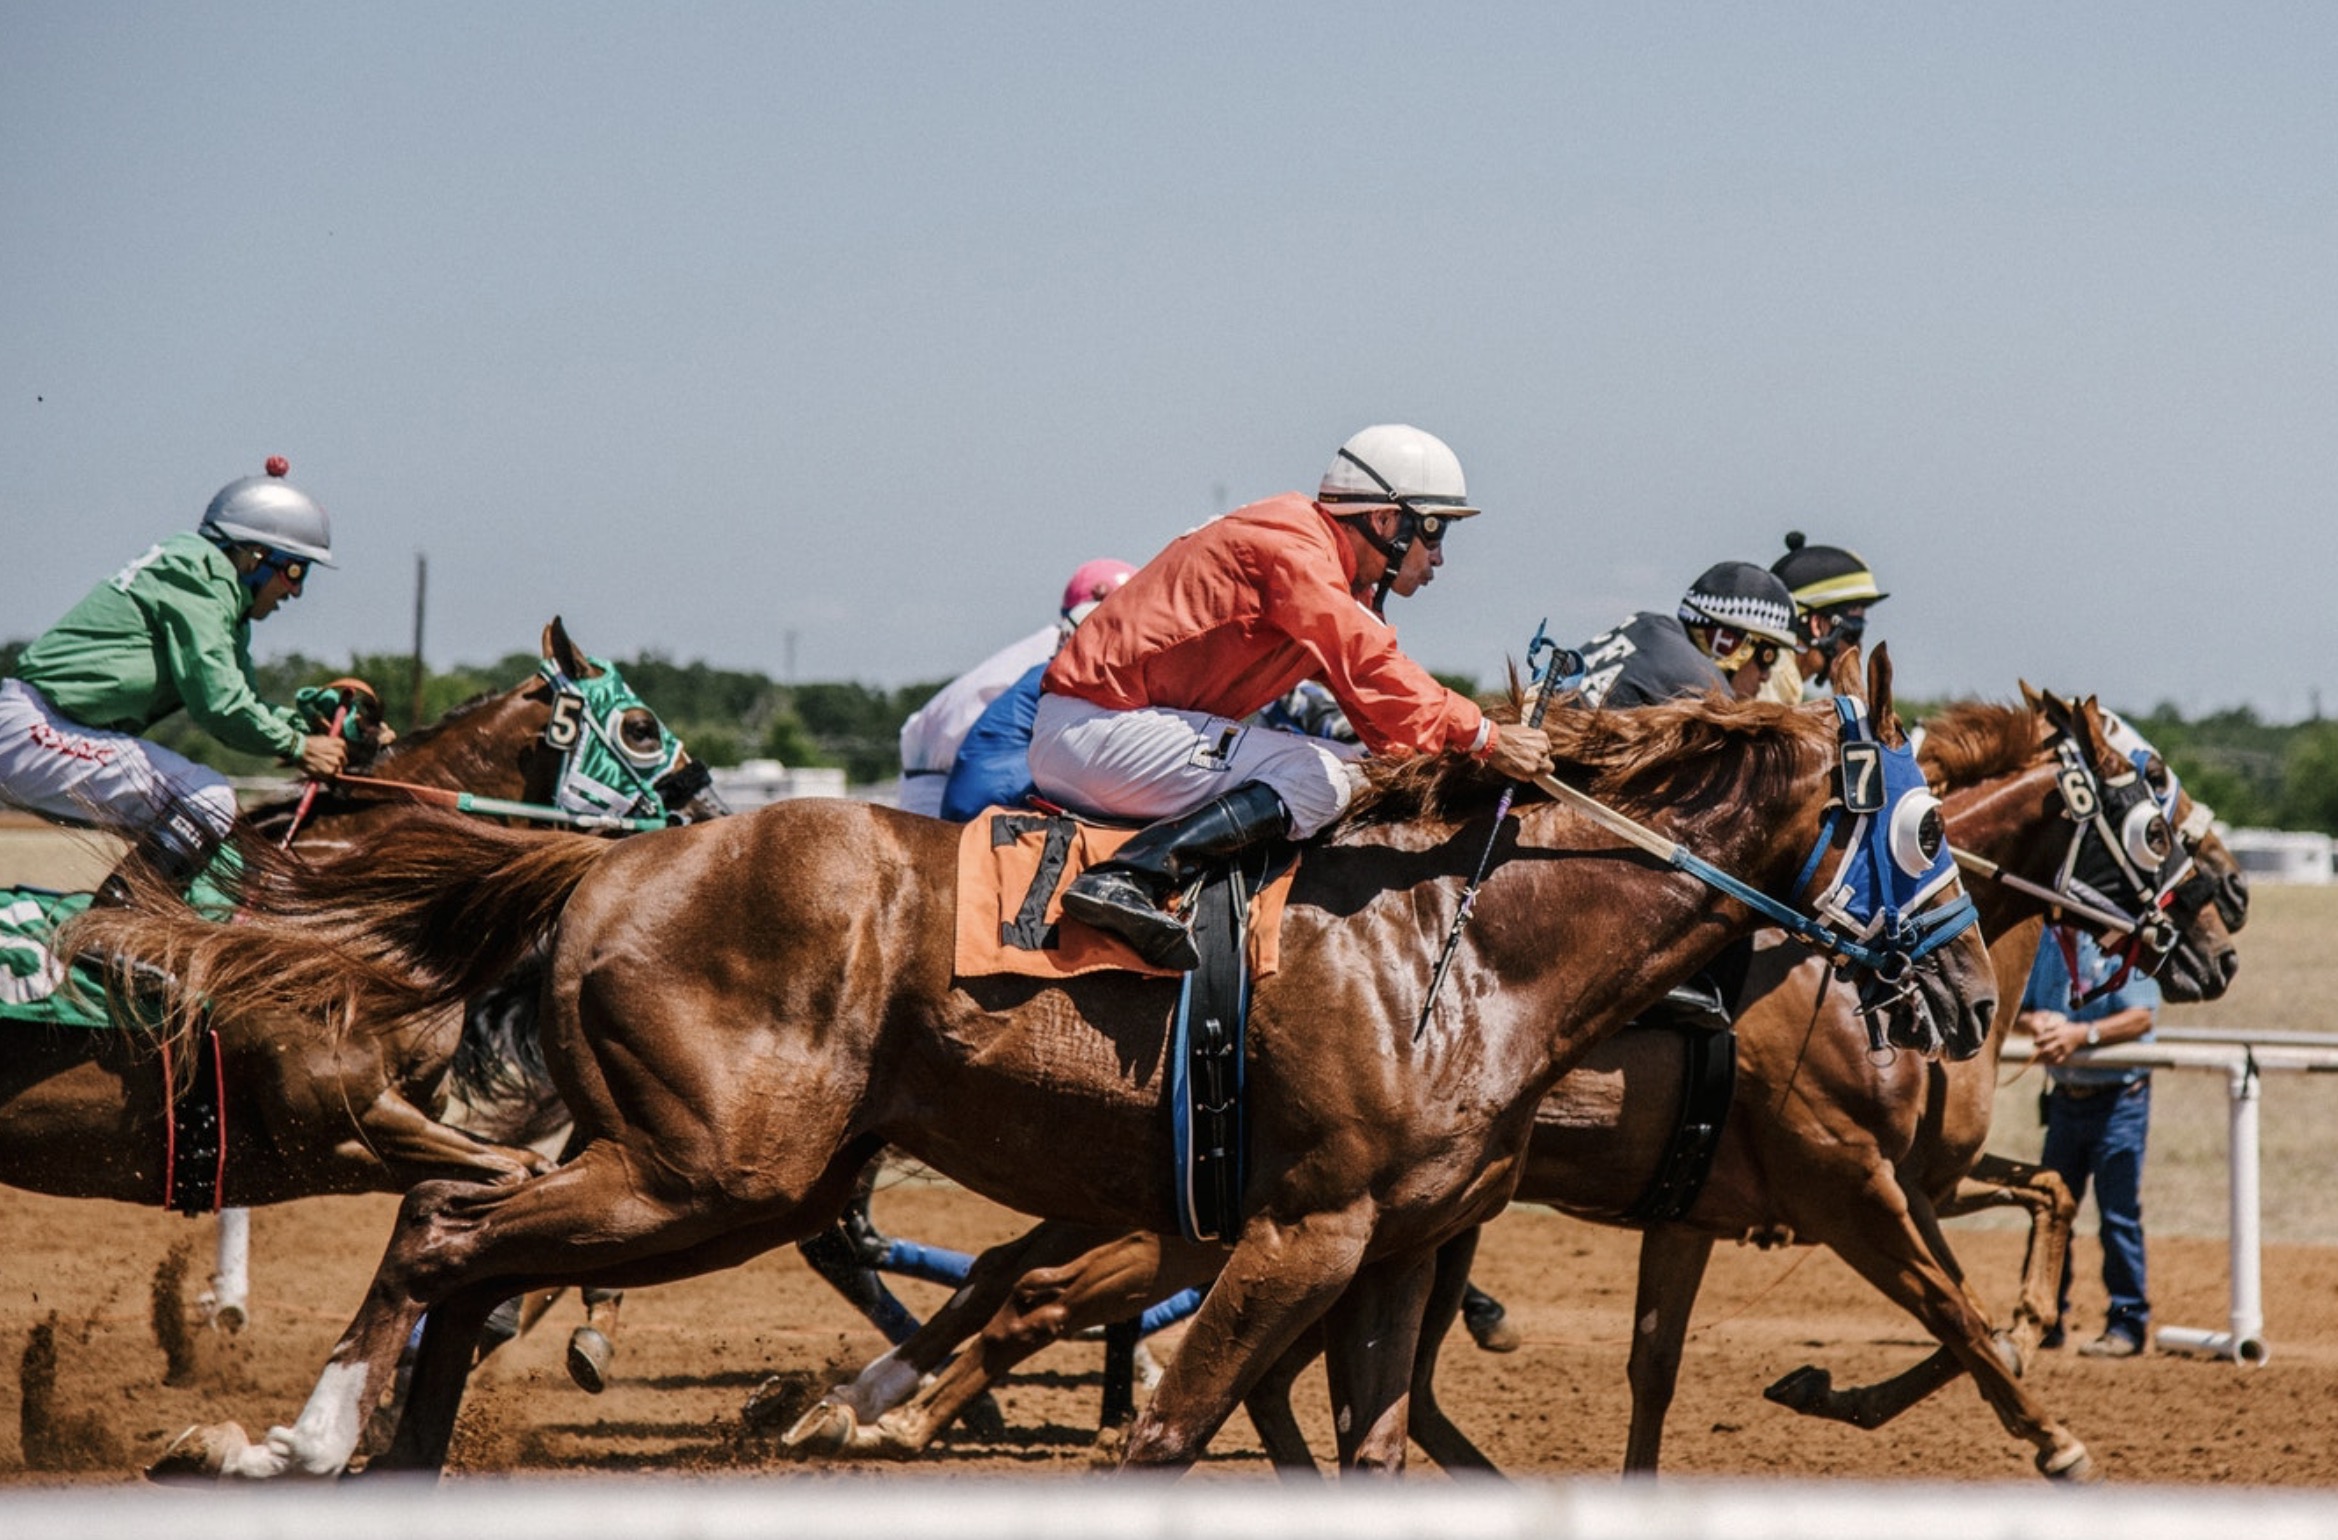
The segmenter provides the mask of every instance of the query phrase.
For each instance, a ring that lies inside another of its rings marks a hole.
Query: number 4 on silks
[[[1881,746],[1873,741],[1848,741],[1841,746],[1842,795],[1845,810],[1855,815],[1867,815],[1880,812],[1887,803]]]

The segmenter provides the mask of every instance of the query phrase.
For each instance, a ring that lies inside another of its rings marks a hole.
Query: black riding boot
[[[197,875],[207,866],[224,840],[185,806],[173,806],[137,837],[127,855],[100,884],[92,901],[93,907],[129,907],[130,899],[129,869],[142,864],[155,873],[177,893],[184,894]]]
[[[1138,832],[1110,859],[1088,869],[1066,889],[1062,906],[1066,915],[1126,939],[1149,964],[1186,971],[1199,965],[1198,953],[1187,925],[1165,911],[1164,903],[1206,864],[1283,833],[1289,818],[1277,793],[1262,782],[1247,782],[1184,817],[1154,824]]]

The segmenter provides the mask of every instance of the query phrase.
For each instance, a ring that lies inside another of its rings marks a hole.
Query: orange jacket
[[[1399,650],[1393,629],[1353,595],[1357,567],[1345,533],[1304,494],[1286,493],[1236,510],[1180,537],[1139,571],[1080,625],[1044,675],[1044,689],[1119,711],[1152,705],[1242,719],[1308,678],[1319,679],[1332,692],[1367,746],[1379,754],[1486,749],[1494,731],[1473,702],[1441,685]]]

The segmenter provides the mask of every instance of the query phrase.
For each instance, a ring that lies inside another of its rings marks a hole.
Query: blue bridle
[[[1936,897],[1957,885],[1956,864],[1946,845],[1938,806],[1908,745],[1887,746],[1873,732],[1859,700],[1836,695],[1841,783],[1795,884],[1796,894],[1809,889],[1847,816],[1853,822],[1836,869],[1809,914],[1780,901],[1553,777],[1538,777],[1536,783],[1690,876],[1746,905],[1835,963],[1867,969],[1888,985],[1905,981],[1916,963],[1959,936],[1978,919],[1972,898],[1960,890],[1950,902],[1934,904]]]

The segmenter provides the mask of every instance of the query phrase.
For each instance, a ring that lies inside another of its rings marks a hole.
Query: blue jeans
[[[2049,1098],[2042,1163],[2063,1177],[2075,1200],[2083,1200],[2092,1181],[2100,1223],[2104,1281],[2110,1301],[2106,1329],[2145,1342],[2150,1318],[2140,1191],[2150,1112],[2150,1083],[2147,1077],[2123,1089],[2113,1087],[2093,1096],[2073,1096],[2058,1087]],[[2068,1318],[2073,1267],[2066,1256],[2060,1284],[2060,1316]]]

